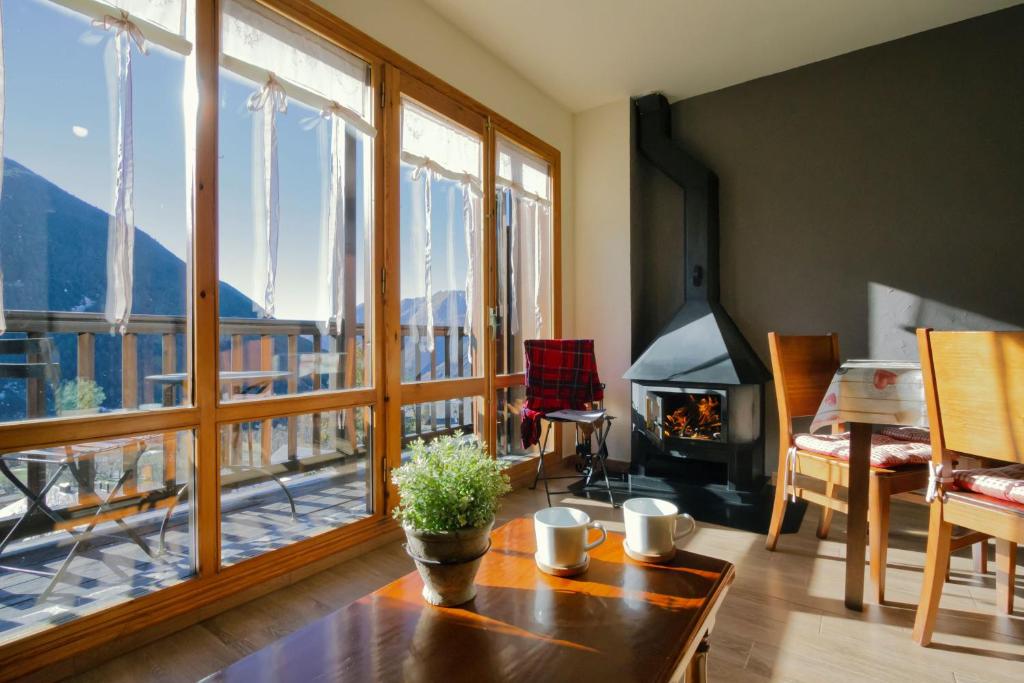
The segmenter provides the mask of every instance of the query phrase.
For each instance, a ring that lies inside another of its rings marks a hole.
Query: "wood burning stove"
[[[718,181],[714,173],[670,139],[670,107],[663,96],[656,94],[635,99],[639,152],[684,190],[683,232],[684,244],[685,303],[636,359],[624,377],[632,381],[632,415],[633,435],[630,483],[632,488],[674,492],[683,486],[723,485],[730,490],[756,491],[764,484],[764,390],[770,374],[719,301],[718,224]]]
[[[632,384],[633,441],[631,482],[634,488],[675,491],[682,485],[723,485],[731,489],[751,491],[763,484],[763,385],[749,384],[739,385],[655,382],[639,381]]]

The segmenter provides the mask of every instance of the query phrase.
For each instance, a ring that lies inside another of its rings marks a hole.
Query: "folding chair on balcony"
[[[141,534],[126,522],[125,518],[155,506],[162,494],[125,493],[125,486],[135,478],[139,461],[151,446],[162,442],[162,435],[141,435],[24,452],[0,454],[0,472],[26,499],[26,508],[0,541],[0,559],[13,541],[34,535],[38,530],[21,531],[34,516],[41,515],[49,520],[46,530],[63,531],[72,537],[73,544],[56,571],[0,564],[0,570],[50,577],[50,581],[36,599],[37,603],[43,603],[62,581],[73,561],[84,553],[95,538],[114,536],[110,532],[96,530],[103,521],[111,521],[150,558],[155,558],[155,554]],[[122,474],[104,495],[92,491],[93,464],[98,457],[121,453],[124,462]],[[47,496],[66,473],[71,475],[79,487],[80,497],[77,504],[63,509],[54,509]],[[15,470],[22,467],[29,472],[28,480],[46,478],[45,484],[38,489],[20,480]]]
[[[617,507],[608,477],[606,462],[608,455],[607,440],[613,418],[600,406],[605,385],[599,381],[593,340],[528,340],[524,342],[526,361],[526,401],[521,413],[523,445],[525,449],[536,443],[540,444],[536,476],[531,489],[535,489],[538,483],[543,480],[548,506],[552,505],[550,495],[567,494],[571,490],[549,490],[548,480],[582,478],[584,489],[591,487],[599,467],[604,481],[603,488],[613,506]],[[579,476],[546,476],[544,458],[552,426],[555,422],[573,424],[576,436],[577,469]],[[547,423],[541,438],[541,421]]]

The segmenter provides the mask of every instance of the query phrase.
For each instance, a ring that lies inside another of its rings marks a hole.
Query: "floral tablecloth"
[[[921,369],[919,363],[895,361],[851,360],[842,364],[835,374],[811,424],[811,432],[839,423],[859,422],[860,423],[928,427],[928,421]]]

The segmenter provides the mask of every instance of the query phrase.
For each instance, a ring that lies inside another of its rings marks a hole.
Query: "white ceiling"
[[[672,100],[700,94],[1017,4],[1018,0],[426,0],[426,3],[571,111],[581,111],[627,97],[660,89]]]

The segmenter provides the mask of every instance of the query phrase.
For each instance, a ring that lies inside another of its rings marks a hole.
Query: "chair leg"
[[[890,484],[887,479],[871,475],[869,493],[869,526],[870,572],[873,586],[874,598],[877,604],[882,604],[884,600],[890,509]]]
[[[950,557],[952,525],[944,521],[942,514],[942,503],[938,499],[931,504],[924,579],[913,631],[913,638],[919,645],[926,646],[931,643],[934,627]]]
[[[546,451],[546,447],[552,423],[548,421],[542,439],[539,445],[538,454],[538,462],[534,482],[529,488],[532,490],[536,489],[537,484],[540,479],[546,476],[544,469],[544,456]]]
[[[986,540],[977,542],[971,546],[972,552],[973,571],[978,574],[987,574],[988,570],[988,544]]]
[[[1017,544],[1003,539],[996,539],[996,573],[997,595],[997,610],[1003,614],[1012,614],[1013,610],[1015,583],[1016,557]]]
[[[834,510],[828,506],[823,506],[816,533],[817,537],[822,540],[827,539],[829,533]],[[827,482],[825,492],[827,497],[831,499],[835,497],[836,484],[832,482]]]
[[[780,466],[776,477],[777,481],[772,512],[766,543],[767,550],[774,551],[776,547],[777,542],[786,510],[786,496],[787,480],[785,464],[785,460],[781,459]]]

